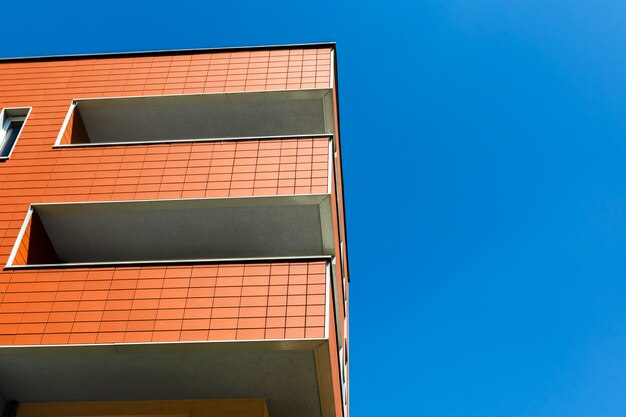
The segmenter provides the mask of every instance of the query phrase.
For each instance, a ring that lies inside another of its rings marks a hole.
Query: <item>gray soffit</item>
[[[181,344],[147,344],[125,345],[21,347],[0,349],[0,396],[24,402],[123,401],[135,400],[265,398],[272,417],[321,417],[320,400],[314,350],[327,342],[314,340],[302,341],[237,342]]]
[[[332,95],[328,89],[241,93],[231,93],[146,97],[94,99],[75,99],[76,108],[80,113],[91,144],[190,140],[227,138],[326,134],[333,132]]]

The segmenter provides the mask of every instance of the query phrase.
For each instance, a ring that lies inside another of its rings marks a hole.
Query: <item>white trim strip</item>
[[[237,91],[215,92],[202,93],[164,94],[140,95],[93,97],[77,97],[72,100],[77,103],[81,101],[104,101],[120,99],[141,99],[177,97],[192,97],[215,96],[249,95],[262,93],[267,93],[273,95],[287,94],[304,93],[320,93],[319,98],[326,96],[330,91],[332,89],[327,87],[325,88],[286,89],[276,90],[255,90]]]
[[[330,83],[329,87],[330,89],[334,89],[335,85],[335,49],[334,47],[331,51],[330,73]]]
[[[330,136],[329,140],[328,159],[328,185],[327,190],[328,194],[332,194],[332,185],[333,183],[332,178],[334,170],[334,159],[333,144],[334,138]]]
[[[331,282],[331,275],[330,262],[327,261],[326,266],[326,298],[325,319],[325,323],[324,338],[329,340],[330,324],[330,305],[332,294],[330,280]],[[330,256],[329,259],[333,259]]]
[[[36,207],[41,206],[60,206],[64,205],[99,204],[137,203],[139,204],[144,203],[179,202],[208,201],[217,201],[250,200],[261,199],[276,200],[280,199],[290,204],[318,204],[331,196],[328,194],[325,193],[321,194],[292,194],[270,195],[237,196],[227,197],[182,198],[160,199],[115,200],[85,201],[44,202],[36,203],[31,203],[31,205]]]
[[[12,265],[17,254],[27,228],[27,226],[31,219],[34,211],[32,204],[31,204],[28,209],[25,219],[23,222],[17,237],[16,243],[15,243],[8,260],[7,265]]]
[[[62,137],[66,129],[72,114],[76,106],[76,102],[72,99],[69,109],[63,122],[60,130],[57,136],[57,138],[53,147],[64,146],[69,146],[67,145],[61,145],[61,143]]]
[[[60,142],[65,127],[63,127],[60,132],[56,142],[53,148],[78,148],[87,147],[110,146],[148,145],[157,144],[180,143],[207,142],[243,141],[281,139],[295,139],[300,138],[304,139],[326,137],[332,137],[333,133],[290,135],[255,136],[253,137],[235,137],[213,138],[185,139],[158,140],[152,141],[105,142],[95,143],[67,144],[61,144]]]
[[[75,344],[51,344],[29,345],[0,345],[0,352],[3,350],[18,350],[23,348],[27,349],[44,348],[64,348],[87,347],[114,347],[147,345],[154,346],[163,345],[167,346],[186,345],[212,344],[227,343],[251,343],[280,342],[285,343],[294,342],[298,343],[303,342],[318,342],[321,344],[327,342],[327,339],[313,338],[287,338],[283,339],[244,339],[222,340],[218,340],[165,342],[132,342],[110,343]]]
[[[189,259],[182,259],[122,261],[100,262],[70,263],[46,264],[11,265],[7,263],[4,269],[22,269],[45,268],[58,268],[104,266],[127,266],[140,265],[183,264],[214,263],[233,263],[237,262],[248,263],[279,261],[295,261],[318,260],[327,260],[331,258],[331,255],[317,255],[313,256],[264,257],[248,258],[211,258]],[[15,248],[19,248],[19,244],[16,244]],[[11,257],[10,262],[14,261]]]

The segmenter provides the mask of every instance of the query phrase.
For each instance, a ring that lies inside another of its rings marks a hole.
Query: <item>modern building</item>
[[[348,417],[348,330],[347,322],[348,268],[340,154],[335,44],[321,44],[5,59],[0,61],[0,263],[0,400],[6,417],[148,416],[237,417],[257,416]]]

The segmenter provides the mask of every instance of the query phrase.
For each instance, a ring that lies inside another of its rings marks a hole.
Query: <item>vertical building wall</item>
[[[10,159],[0,163],[0,262],[6,263],[22,228],[30,203],[49,203],[288,195],[327,193],[330,184],[337,255],[345,241],[339,150],[336,141],[329,155],[329,143],[334,137],[305,137],[213,142],[204,141],[154,144],[53,148],[73,99],[312,89],[332,89],[336,99],[332,47],[328,46],[194,52],[11,61],[0,62],[0,107],[33,107]],[[332,357],[337,411],[340,415],[341,395],[339,345],[344,345],[345,291],[342,274],[347,279],[347,262],[338,258],[334,278],[335,295],[329,297],[325,290],[326,269],[324,261],[277,261],[256,263],[218,263],[202,265],[127,265],[99,267],[28,269],[3,269],[0,273],[0,345],[127,343],[257,339],[329,338],[336,352]],[[45,260],[50,248],[45,245],[29,252],[30,238],[41,227],[33,217],[14,263],[27,265],[29,256]],[[62,143],[86,143],[84,130],[74,129],[75,138],[63,137]],[[81,124],[80,115],[72,114],[67,127]],[[330,323],[324,322],[328,310],[338,313]],[[336,170],[329,183],[329,168]]]

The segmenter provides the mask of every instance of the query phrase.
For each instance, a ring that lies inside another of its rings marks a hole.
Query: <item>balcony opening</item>
[[[93,203],[36,204],[31,207],[9,260],[8,267],[46,266],[80,264],[100,264],[197,261],[309,257],[322,257],[332,254],[333,244],[329,197],[325,195],[290,197],[260,197],[217,199],[169,200]]]
[[[79,99],[73,101],[57,141],[57,146],[80,145],[95,145],[231,139],[246,138],[321,135],[332,134],[333,125],[332,101],[329,89],[291,91],[140,97],[93,99]]]

